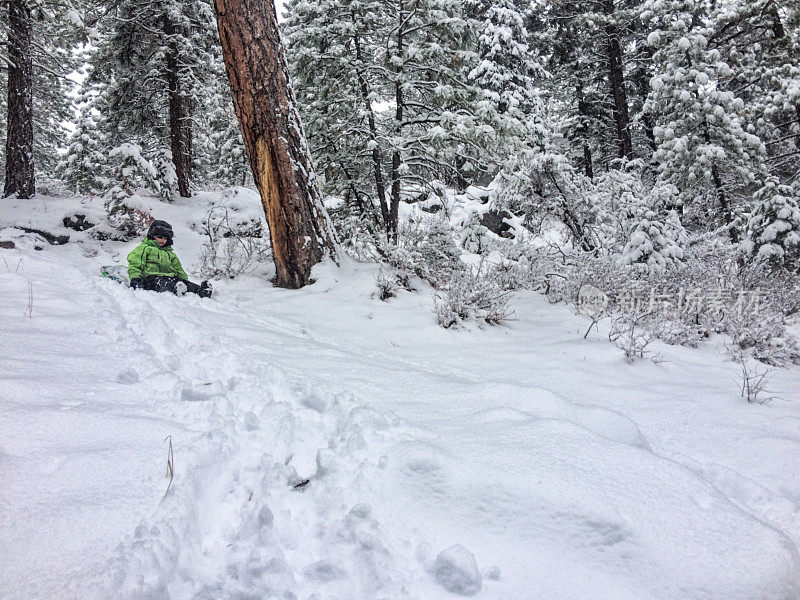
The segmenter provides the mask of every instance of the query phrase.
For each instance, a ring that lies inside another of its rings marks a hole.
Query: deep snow
[[[99,277],[100,265],[120,263],[135,243],[101,242],[59,227],[62,216],[77,211],[99,216],[97,201],[41,198],[31,201],[5,201],[0,220],[0,240],[15,240],[16,249],[0,249],[0,348],[0,599],[192,599],[255,598],[438,600],[469,594],[485,599],[796,600],[800,595],[800,367],[779,370],[771,387],[783,398],[764,406],[747,404],[738,396],[736,366],[725,362],[715,339],[697,350],[659,345],[666,362],[628,364],[601,330],[583,340],[587,319],[534,293],[520,293],[512,300],[516,318],[505,326],[444,330],[435,325],[431,291],[423,286],[383,303],[373,296],[377,266],[351,262],[317,267],[315,284],[297,292],[272,288],[264,273],[216,283],[212,300],[135,291]],[[153,214],[174,224],[175,250],[192,273],[202,238],[191,230],[215,195],[206,194],[170,206],[151,201]],[[68,245],[52,246],[9,226],[23,224],[73,236]],[[173,444],[175,477],[166,496],[167,435]]]

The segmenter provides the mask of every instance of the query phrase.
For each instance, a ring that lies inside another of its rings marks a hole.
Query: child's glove
[[[130,287],[134,289],[138,289],[141,288],[143,284],[141,279],[139,278],[134,278],[130,280]]]

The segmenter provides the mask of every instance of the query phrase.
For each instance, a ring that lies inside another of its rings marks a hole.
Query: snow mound
[[[465,596],[471,596],[477,594],[482,589],[482,579],[473,554],[460,545],[459,543],[439,553],[436,559],[434,567],[434,577],[438,584],[453,593]]]

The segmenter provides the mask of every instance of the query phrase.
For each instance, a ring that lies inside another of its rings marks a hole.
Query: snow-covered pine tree
[[[479,35],[477,41],[478,63],[471,71],[470,78],[498,108],[499,113],[512,115],[522,120],[535,106],[537,99],[533,77],[544,77],[541,67],[533,62],[524,25],[524,16],[512,0],[499,0],[493,3],[482,0],[467,0],[468,15],[477,21]]]
[[[287,54],[300,109],[307,132],[312,152],[324,178],[326,192],[348,198],[355,203],[353,208],[371,218],[373,201],[381,208],[382,227],[388,227],[388,210],[384,156],[387,143],[380,106],[376,106],[388,93],[380,41],[388,26],[383,3],[379,1],[326,0],[310,3],[303,0],[289,3],[283,29],[287,46]]]
[[[158,178],[158,171],[150,161],[143,155],[141,145],[126,142],[110,151],[105,162],[114,185],[106,191],[105,207],[112,225],[124,235],[130,237],[135,236],[146,223],[148,219],[146,207],[142,205],[138,192],[145,187],[160,193],[161,184]]]
[[[669,266],[680,262],[684,257],[681,238],[685,236],[676,212],[672,211],[665,222],[653,210],[646,210],[639,217],[627,243],[622,250],[619,260],[620,264],[645,264],[650,272],[662,270]]]
[[[462,224],[462,228],[459,236],[461,245],[466,251],[471,253],[480,254],[486,251],[490,243],[490,239],[488,235],[488,229],[481,224],[479,214],[473,211],[465,220]]]
[[[196,148],[198,149],[197,161],[202,164],[201,175],[205,175],[204,180],[225,185],[246,185],[252,178],[238,122],[228,95],[220,98],[224,102],[223,106],[218,105],[215,111],[208,113],[213,117],[207,121],[208,130],[204,129],[198,132]]]
[[[748,224],[748,240],[744,243],[756,260],[764,262],[775,268],[780,266],[800,273],[800,187],[792,187],[780,184],[777,178],[773,176],[768,179],[754,197],[755,205]]]
[[[504,147],[497,154],[511,154],[519,144],[526,141],[529,133],[527,125],[535,123],[541,116],[542,108],[538,85],[548,77],[537,50],[529,46],[524,11],[514,0],[499,0],[495,3],[484,0],[467,0],[466,13],[475,23],[477,30],[477,64],[469,74],[470,81],[481,91],[483,98],[478,100],[479,110],[486,120],[497,130],[499,143]]]
[[[491,125],[493,106],[480,105],[481,94],[468,76],[478,62],[472,46],[478,38],[476,23],[465,17],[461,0],[373,0],[365,3],[352,0],[327,0],[321,3],[295,2],[288,5],[286,29],[292,69],[311,144],[320,157],[329,186],[334,183],[339,194],[347,190],[354,201],[367,196],[378,201],[387,231],[396,232],[399,201],[411,186],[423,187],[433,180],[444,180],[453,185],[464,185],[467,178],[496,163],[497,133]]]
[[[467,179],[496,168],[497,157],[491,150],[496,147],[496,131],[491,126],[492,119],[485,112],[487,106],[478,106],[479,92],[467,77],[478,61],[472,45],[477,37],[473,22],[465,18],[460,0],[396,0],[387,4],[394,23],[388,35],[389,77],[392,89],[393,118],[390,124],[391,148],[391,183],[390,230],[397,231],[398,208],[404,186],[411,184],[424,185],[435,178],[460,188]]]
[[[716,31],[709,41],[709,46],[720,51],[733,70],[733,76],[729,85],[745,102],[748,131],[757,135],[764,141],[767,149],[767,164],[771,173],[787,184],[800,180],[800,66],[797,59],[800,54],[800,10],[796,3],[771,0],[727,0],[717,4]]]
[[[552,75],[546,90],[547,95],[557,111],[559,129],[571,146],[565,153],[590,180],[600,165],[607,165],[613,153],[611,146],[611,133],[608,125],[610,116],[598,78],[596,69],[588,51],[589,40],[578,12],[572,4],[539,0],[527,16],[527,24],[530,42],[539,47],[541,52],[550,58],[546,68]]]
[[[57,166],[57,174],[67,186],[71,190],[78,194],[91,193],[99,193],[105,190],[109,185],[107,157],[103,150],[102,138],[103,134],[98,129],[91,99],[83,95],[78,103],[78,115],[74,130],[68,140],[68,147],[63,158]]]
[[[196,95],[198,113],[194,121],[199,125],[195,128],[193,144],[195,181],[205,185],[214,184],[226,186],[237,185],[244,185],[252,179],[239,125],[234,111],[224,66],[220,60],[217,70],[217,65],[211,65],[214,70],[206,89]]]
[[[738,214],[746,211],[754,185],[766,175],[765,146],[757,135],[747,131],[748,116],[744,101],[731,86],[735,73],[720,51],[708,45],[718,31],[712,4],[701,0],[646,0],[641,17],[652,27],[646,42],[655,50],[653,57],[655,71],[645,109],[655,120],[654,134],[657,147],[652,159],[657,164],[659,181],[677,186],[689,222],[698,227],[707,223],[724,225],[734,242],[740,238]]]
[[[189,196],[191,192],[195,123],[206,116],[198,110],[213,73],[219,74],[219,47],[211,0],[149,2],[142,0],[119,0],[110,4],[98,3],[99,14],[97,41],[90,57],[91,69],[86,83],[96,94],[95,108],[101,116],[98,126],[104,132],[108,151],[125,143],[134,142],[142,147],[144,154],[154,159],[168,148],[172,155],[180,195]]]
[[[639,128],[630,110],[630,86],[627,81],[633,60],[631,49],[636,47],[633,24],[637,1],[620,2],[615,0],[564,2],[539,0],[530,11],[527,22],[532,38],[550,47],[548,70],[553,75],[548,91],[563,117],[564,135],[575,145],[569,154],[590,178],[612,166],[612,162],[621,157],[629,160],[643,152],[635,146],[634,134]]]

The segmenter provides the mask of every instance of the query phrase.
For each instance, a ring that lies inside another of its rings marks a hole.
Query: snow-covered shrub
[[[776,272],[763,263],[743,261],[740,249],[725,238],[709,234],[688,239],[684,259],[655,272],[641,264],[621,264],[612,257],[574,250],[551,244],[538,247],[508,243],[495,246],[503,253],[500,284],[507,289],[522,287],[542,291],[552,301],[577,305],[581,288],[588,283],[608,296],[607,312],[613,315],[633,314],[638,316],[637,328],[650,330],[661,340],[671,344],[696,346],[714,332],[729,335],[734,343],[762,362],[779,365],[800,361],[800,343],[786,330],[787,320],[800,312],[800,275],[782,269]]]
[[[496,265],[494,270],[497,282],[501,289],[508,291],[512,291],[531,287],[529,284],[530,280],[528,268],[522,261],[514,261],[503,259]]]
[[[777,397],[771,395],[766,396],[772,392],[767,388],[771,377],[774,373],[774,368],[759,368],[757,365],[751,368],[747,361],[743,361],[739,363],[741,368],[741,396],[746,399],[749,403],[764,404],[768,403]]]
[[[483,253],[490,246],[490,240],[488,234],[488,229],[481,224],[480,220],[480,216],[477,212],[473,212],[469,217],[466,223],[464,223],[459,236],[461,245],[467,252],[478,254]]]
[[[642,327],[638,317],[633,315],[614,316],[611,321],[612,325],[608,335],[609,340],[617,346],[624,354],[628,361],[632,362],[637,359],[642,359],[651,354],[651,351],[647,349],[650,344],[658,338],[656,331],[646,327]],[[660,355],[653,355],[652,360],[657,363],[660,359]]]
[[[652,207],[649,195],[641,176],[641,161],[634,161],[626,164],[624,169],[612,169],[596,178],[591,185],[591,201],[595,208],[595,215],[592,226],[602,250],[609,255],[619,255],[629,240],[635,228],[637,218]]]
[[[385,301],[396,296],[397,284],[395,277],[382,268],[381,268],[375,277],[378,291],[378,296],[380,300]]]
[[[131,143],[125,143],[109,151],[108,158],[111,173],[115,184],[109,191],[107,195],[118,199],[134,195],[143,189],[148,191],[159,197],[164,201],[171,202],[178,185],[177,176],[170,149],[159,148],[155,151],[150,159],[145,155],[141,146]]]
[[[105,206],[111,225],[128,239],[140,233],[142,229],[152,221],[152,217],[138,192],[143,188],[152,188],[157,175],[155,167],[143,156],[141,147],[137,144],[125,143],[109,152],[110,171],[116,184],[106,193]]]
[[[750,403],[765,404],[775,399],[776,396],[768,395],[772,393],[767,387],[775,371],[772,367],[767,368],[759,367],[757,363],[753,364],[748,353],[736,345],[726,345],[726,353],[731,361],[739,366],[741,387],[740,395]]]
[[[173,160],[171,151],[167,149],[161,149],[156,152],[152,163],[155,173],[151,184],[162,200],[168,203],[172,201],[178,188],[178,179]]]
[[[745,248],[754,255],[755,260],[767,263],[772,268],[782,267],[795,271],[800,270],[800,189],[794,190],[789,186],[780,184],[776,178],[770,178],[754,196],[755,206],[748,223],[748,232],[749,238],[745,243]]]
[[[592,227],[596,235],[601,252],[617,257],[622,264],[644,264],[648,269],[658,271],[683,259],[686,235],[676,211],[665,208],[673,205],[678,191],[671,184],[660,184],[650,188],[644,182],[642,172],[642,161],[636,160],[624,164],[623,168],[610,170],[596,179],[592,196],[596,216]]]
[[[543,152],[530,150],[512,158],[495,180],[495,205],[498,210],[507,210],[514,214],[523,215],[525,223],[529,222],[536,216],[549,215],[560,221],[568,230],[576,246],[590,252],[599,246],[592,227],[595,217],[591,196],[593,191],[591,181],[575,169],[567,157],[556,151]]]
[[[530,224],[533,214],[548,215],[559,220],[569,233],[574,246],[582,250],[616,257],[624,264],[641,263],[651,270],[660,270],[683,259],[686,234],[675,211],[671,210],[676,201],[677,189],[667,182],[654,187],[646,184],[643,174],[644,164],[639,160],[628,162],[599,176],[593,181],[576,171],[567,158],[557,153],[530,152],[514,159],[496,180],[498,206],[526,215],[525,222]]]
[[[222,277],[233,278],[247,271],[259,262],[271,259],[270,243],[262,228],[261,222],[253,220],[236,220],[227,207],[215,206],[210,209],[202,226],[203,232],[207,238],[203,245],[199,259],[199,272],[204,278]]]
[[[453,230],[448,221],[438,213],[433,215],[419,213],[399,226],[397,245],[387,246],[385,253],[389,262],[392,266],[412,272],[431,283],[436,288],[442,287],[456,273],[462,270],[461,251],[455,241]]]
[[[500,260],[496,262],[493,270],[499,286],[507,290],[528,289],[540,291],[548,295],[552,279],[562,279],[566,276],[561,271],[562,260],[567,260],[568,256],[559,247],[552,245],[537,247],[524,242],[512,241],[502,241],[493,245],[492,249],[499,252]]]
[[[411,283],[407,274],[392,272],[382,267],[375,277],[378,294],[378,298],[383,301],[396,296],[399,289],[403,289],[409,291],[415,291]]]
[[[460,271],[448,282],[445,289],[437,292],[434,309],[438,324],[446,329],[472,319],[490,324],[501,324],[513,315],[508,306],[509,292],[499,286],[490,268],[481,263],[477,266]]]
[[[119,234],[122,240],[129,240],[138,235],[152,223],[153,219],[150,208],[146,201],[139,195],[126,196],[123,192],[108,196],[105,202],[105,206],[108,216],[108,222],[116,233],[100,233],[116,239]]]
[[[665,221],[660,220],[654,211],[646,210],[636,221],[634,229],[621,253],[619,260],[622,264],[645,264],[650,270],[661,271],[673,264],[680,262],[684,257],[684,251],[681,245],[686,236],[675,211],[671,211]]]
[[[356,260],[363,262],[371,262],[381,260],[383,251],[381,245],[385,243],[385,234],[379,231],[376,225],[376,218],[372,214],[362,213],[355,207],[344,201],[341,205],[329,208],[328,213],[339,237],[341,248]]]
[[[109,151],[108,160],[112,164],[111,171],[116,181],[116,185],[110,190],[109,195],[113,197],[132,196],[142,187],[153,187],[153,183],[157,180],[158,172],[151,162],[144,156],[141,146],[131,143],[125,143]]]
[[[672,318],[659,319],[657,334],[658,339],[670,345],[679,345],[694,348],[699,347],[702,342],[707,339],[708,334],[705,328],[693,322],[688,322],[684,320]]]

